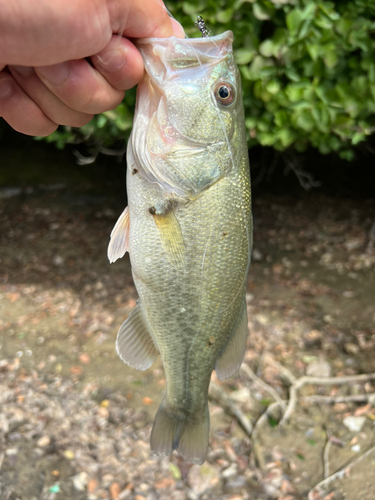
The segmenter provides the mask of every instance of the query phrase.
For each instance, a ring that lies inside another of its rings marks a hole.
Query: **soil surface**
[[[164,392],[165,380],[160,358],[149,370],[140,373],[121,362],[114,349],[117,330],[134,306],[137,297],[127,256],[110,266],[106,256],[109,234],[125,203],[113,192],[93,186],[81,179],[47,186],[36,183],[0,189],[0,500],[190,499],[274,500],[373,500],[375,491],[375,395],[375,378],[340,384],[305,384],[298,392],[297,404],[288,421],[279,426],[282,410],[274,402],[274,397],[287,401],[293,377],[338,377],[375,373],[375,199],[331,197],[314,192],[301,192],[297,197],[262,195],[254,199],[254,253],[248,281],[247,300],[250,332],[244,364],[253,370],[241,369],[239,375],[223,382],[212,376],[210,447],[207,462],[202,466],[186,464],[177,455],[157,460],[150,455],[149,440],[152,422]],[[234,415],[236,411],[256,428],[251,438]],[[314,488],[325,476],[342,471],[320,488]],[[331,396],[329,404],[312,396]]]

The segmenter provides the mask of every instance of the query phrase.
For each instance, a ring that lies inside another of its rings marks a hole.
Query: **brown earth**
[[[114,349],[116,331],[136,302],[128,258],[110,266],[105,255],[110,231],[122,208],[115,200],[55,185],[54,189],[22,190],[19,195],[0,199],[0,500],[166,499],[305,500],[311,490],[309,500],[372,500],[375,496],[375,450],[352,467],[346,465],[374,446],[375,400],[320,405],[302,397],[316,395],[338,397],[375,393],[375,380],[340,385],[305,385],[301,390],[297,406],[288,424],[277,426],[278,411],[265,418],[251,441],[223,401],[211,401],[211,432],[209,458],[202,467],[185,464],[177,456],[155,460],[150,456],[149,437],[153,418],[163,395],[165,381],[160,359],[146,372],[135,371],[120,361]],[[254,201],[254,257],[248,280],[249,337],[245,363],[283,399],[287,399],[290,382],[279,364],[297,377],[307,374],[321,377],[352,375],[375,372],[375,243],[371,238],[371,228],[375,221],[375,199],[354,200],[307,193],[296,198],[265,196]],[[254,426],[274,398],[242,370],[238,376],[222,383],[213,375],[213,381]],[[324,464],[330,474],[344,467],[343,473],[318,494],[311,491],[324,477]],[[347,416],[355,416],[362,429],[352,431],[343,423]]]

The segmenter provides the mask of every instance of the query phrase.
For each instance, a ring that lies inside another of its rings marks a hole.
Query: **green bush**
[[[322,154],[336,151],[345,159],[353,158],[353,147],[375,131],[375,0],[365,0],[328,2],[323,0],[192,0],[184,2],[166,2],[170,11],[183,25],[188,36],[195,37],[201,35],[193,24],[198,15],[202,16],[214,35],[229,29],[234,32],[235,57],[241,72],[249,147],[259,144],[281,150],[292,148],[302,152],[309,146],[317,147]],[[78,131],[63,127],[46,139],[55,142],[60,147],[80,136],[93,138],[106,146],[127,135],[131,128],[134,100],[134,93],[128,93],[123,103],[114,110],[98,116],[90,123]]]

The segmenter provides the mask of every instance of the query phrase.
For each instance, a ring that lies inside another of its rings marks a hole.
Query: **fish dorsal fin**
[[[156,225],[158,229],[164,251],[168,260],[175,269],[180,270],[185,269],[186,253],[181,228],[173,209],[171,209],[161,214],[154,214],[153,217]]]
[[[130,223],[129,214],[129,210],[127,206],[121,215],[114,226],[110,236],[110,241],[107,253],[110,263],[112,263],[119,259],[123,257],[128,250],[129,232]]]
[[[215,370],[217,375],[220,380],[224,380],[237,373],[243,360],[246,348],[246,342],[248,331],[248,324],[246,303],[244,300],[238,320],[235,327],[233,336],[226,347],[224,351],[216,361]]]
[[[151,366],[156,359],[159,353],[152,338],[141,307],[138,303],[135,308],[130,313],[128,317],[119,329],[116,342],[116,349],[118,354],[123,361],[132,367],[139,370],[145,370]]]

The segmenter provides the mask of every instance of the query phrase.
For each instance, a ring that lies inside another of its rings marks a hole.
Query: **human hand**
[[[89,122],[94,115],[114,108],[123,100],[124,91],[139,83],[143,74],[143,61],[140,53],[128,38],[184,36],[182,27],[169,17],[161,0],[53,0],[39,0],[37,10],[29,0],[0,0],[0,115],[16,130],[25,134],[44,136],[51,134],[59,125],[81,126]]]

